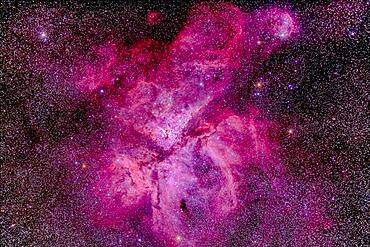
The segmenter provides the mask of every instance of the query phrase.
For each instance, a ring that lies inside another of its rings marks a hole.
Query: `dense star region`
[[[0,87],[1,113],[1,240],[1,246],[348,246],[360,246],[366,243],[366,194],[368,177],[366,163],[368,64],[368,21],[365,17],[369,7],[366,2],[336,1],[329,3],[283,3],[195,2],[181,3],[71,4],[2,4],[1,45],[2,74]]]

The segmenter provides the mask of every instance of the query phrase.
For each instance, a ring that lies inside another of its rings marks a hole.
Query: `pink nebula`
[[[97,155],[107,157],[98,168],[96,182],[91,187],[89,200],[96,202],[88,210],[92,220],[98,226],[128,229],[128,219],[137,218],[151,229],[157,238],[168,246],[200,246],[217,242],[227,238],[226,226],[235,227],[239,213],[247,209],[257,201],[263,199],[265,204],[258,209],[259,226],[249,235],[254,246],[263,246],[275,242],[281,226],[293,224],[290,234],[292,243],[302,243],[312,235],[330,225],[323,205],[317,204],[314,198],[320,196],[320,191],[310,190],[298,199],[290,198],[293,180],[286,172],[279,155],[279,146],[272,134],[278,124],[263,119],[258,109],[248,105],[244,114],[236,112],[225,104],[232,95],[228,93],[236,71],[246,67],[253,68],[281,45],[289,41],[298,30],[298,24],[293,14],[287,10],[273,7],[246,14],[231,4],[210,5],[200,4],[192,9],[186,25],[171,44],[165,46],[153,40],[144,40],[130,47],[111,44],[96,49],[98,58],[97,63],[84,66],[84,76],[78,80],[77,85],[81,90],[94,96],[104,104],[112,117],[111,134],[112,140],[107,148]],[[156,13],[149,13],[149,24],[154,23]],[[289,218],[290,222],[279,222],[279,215]],[[277,198],[287,198],[283,202]],[[103,94],[108,96],[99,98]]]

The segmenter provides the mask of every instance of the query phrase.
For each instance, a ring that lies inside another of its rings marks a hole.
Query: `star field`
[[[0,144],[1,181],[0,210],[1,246],[365,246],[368,242],[368,178],[369,22],[368,18],[369,4],[365,1],[294,2],[252,1],[210,2],[206,1],[115,3],[109,1],[85,3],[1,3]]]

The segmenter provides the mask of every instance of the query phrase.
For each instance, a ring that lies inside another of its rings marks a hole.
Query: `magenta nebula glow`
[[[223,226],[231,224],[240,211],[248,207],[253,201],[263,197],[267,206],[260,214],[260,225],[255,231],[260,237],[259,242],[264,245],[274,240],[274,233],[282,226],[275,219],[283,212],[295,227],[291,233],[295,243],[301,243],[317,232],[330,227],[331,221],[326,215],[323,206],[314,202],[311,198],[321,195],[314,190],[297,201],[288,196],[292,179],[286,173],[278,154],[279,146],[269,133],[275,124],[261,118],[258,110],[251,106],[241,115],[221,103],[232,96],[228,92],[235,71],[244,66],[252,68],[258,65],[258,59],[265,59],[275,50],[296,37],[299,26],[294,14],[285,9],[273,7],[246,14],[231,4],[220,4],[216,8],[202,3],[192,9],[186,25],[171,44],[166,47],[152,40],[144,40],[130,47],[121,47],[112,43],[96,49],[99,59],[98,64],[85,64],[83,78],[75,82],[85,92],[97,96],[107,93],[112,96],[100,99],[113,119],[109,137],[112,141],[105,151],[100,151],[99,156],[107,158],[99,165],[97,182],[91,185],[89,200],[94,200],[94,206],[88,209],[92,221],[101,227],[111,227],[128,228],[125,219],[138,216],[168,246],[196,246],[224,239],[225,230]],[[254,188],[255,179],[261,184]],[[276,198],[284,198],[280,203]],[[243,58],[246,64],[240,64]]]
[[[132,2],[60,3],[4,3],[4,21],[0,26],[3,39],[0,49],[2,65],[0,87],[0,161],[6,165],[0,171],[2,181],[0,210],[1,246],[133,246],[161,247],[250,246],[365,246],[367,205],[365,157],[367,144],[367,57],[366,15],[368,4],[360,2],[334,1],[328,4],[293,1],[291,5],[280,3],[264,4],[252,1],[171,3]]]

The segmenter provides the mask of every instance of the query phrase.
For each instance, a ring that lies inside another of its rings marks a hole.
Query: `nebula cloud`
[[[259,118],[260,112],[251,105],[243,115],[220,103],[233,96],[228,92],[234,79],[234,72],[245,67],[256,67],[258,59],[264,60],[275,50],[298,35],[299,24],[292,13],[287,10],[275,7],[258,10],[252,13],[245,13],[229,3],[215,6],[201,4],[192,8],[185,26],[170,45],[166,48],[152,40],[144,40],[130,47],[121,48],[113,44],[97,48],[98,64],[85,66],[84,76],[74,83],[87,93],[101,97],[114,119],[109,137],[113,140],[100,155],[108,158],[99,166],[97,180],[90,189],[91,197],[95,204],[89,211],[92,221],[103,227],[128,227],[126,220],[135,217],[151,228],[157,237],[169,246],[195,246],[211,244],[216,240],[222,242],[225,237],[223,225],[232,224],[240,211],[252,207],[258,207],[257,201],[262,200],[267,208],[258,210],[259,224],[249,238],[260,239],[262,245],[271,244],[277,236],[280,227],[289,222],[277,222],[279,217],[288,215],[293,228],[288,230],[291,243],[300,243],[314,234],[330,226],[331,222],[325,213],[324,205],[317,205],[309,199],[312,195],[308,194],[297,200],[291,200],[291,196],[299,192],[290,191],[291,179],[286,173],[278,154],[279,147],[269,133],[274,123]]]
[[[330,86],[315,86],[316,78],[323,85],[335,79],[338,84],[345,69],[337,65],[326,64],[331,76],[321,78],[320,61],[309,63],[309,53],[316,59],[321,51],[324,55],[323,61],[332,54],[330,40],[350,40],[359,43],[365,5],[353,5],[342,2],[325,5],[291,7],[287,5],[275,4],[250,7],[229,3],[203,3],[186,6],[181,23],[171,37],[159,39],[157,32],[170,33],[175,27],[166,8],[112,5],[114,8],[83,6],[80,14],[65,7],[23,7],[8,16],[16,16],[5,24],[6,36],[3,52],[7,69],[4,95],[15,95],[4,99],[4,128],[8,133],[3,144],[7,167],[2,174],[17,193],[10,194],[1,209],[2,221],[6,227],[5,246],[332,246],[348,241],[341,239],[339,198],[345,186],[335,182],[348,180],[346,164],[352,164],[350,144],[358,148],[363,137],[338,139],[338,135],[348,129],[331,131],[334,122],[346,118],[331,113],[338,110],[322,97],[320,89],[326,92]],[[352,22],[339,23],[340,13],[326,34],[309,26],[322,27],[331,19],[330,12],[339,13],[341,9],[351,10],[353,15],[345,17]],[[33,217],[30,224],[30,236],[22,238],[24,216],[17,218],[22,210]],[[30,193],[24,206],[17,195]],[[355,70],[364,79],[364,69],[358,64]],[[16,97],[25,97],[20,107]],[[12,79],[12,70],[16,75],[19,85]],[[14,183],[21,183],[22,194]],[[315,44],[323,48],[319,52],[314,49]],[[357,133],[364,133],[361,128],[356,124]],[[318,13],[319,17],[311,17],[311,13]]]

